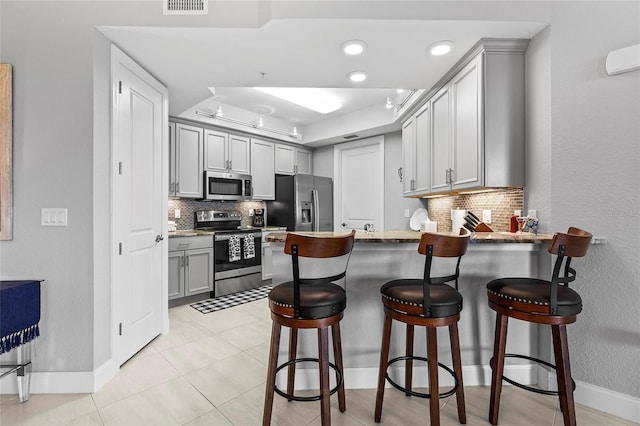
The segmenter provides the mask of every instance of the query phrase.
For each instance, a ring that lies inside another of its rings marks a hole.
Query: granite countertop
[[[200,230],[188,229],[186,230],[180,230],[168,232],[168,236],[171,238],[178,237],[209,236],[215,234],[215,231],[206,231]],[[257,227],[247,226],[249,227],[243,227],[242,230],[246,230],[265,231],[271,232],[276,231],[286,231],[286,227],[277,226],[273,226]]]
[[[552,235],[542,234],[535,235],[531,233],[488,232],[475,232],[471,234],[470,243],[547,243],[552,239]],[[356,242],[369,243],[410,243],[419,241],[421,234],[419,231],[406,230],[393,230],[372,232],[368,232],[357,230],[355,238]],[[265,239],[270,242],[284,242],[286,238],[287,232],[272,232]],[[317,236],[339,236],[345,234],[345,232],[301,232],[298,234]]]

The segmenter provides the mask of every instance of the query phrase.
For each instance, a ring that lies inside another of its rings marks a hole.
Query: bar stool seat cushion
[[[551,286],[549,281],[531,278],[502,278],[491,281],[487,284],[488,296],[494,303],[501,304],[507,304],[508,306],[523,312],[549,315],[549,310]],[[558,285],[558,307],[556,315],[561,316],[566,316],[575,315],[581,312],[582,308],[582,301],[580,295],[572,289],[563,285]]]
[[[321,284],[309,284],[300,286],[300,305],[298,318],[314,319],[331,317],[345,310],[346,306],[346,292],[338,285],[330,283],[325,283]],[[285,282],[274,287],[269,294],[269,302],[273,312],[283,316],[293,318],[294,316],[294,282]]]
[[[381,287],[380,291],[385,305],[394,310],[405,313],[409,315],[424,316],[423,301],[423,281],[420,279],[400,279],[388,282]],[[431,284],[429,287],[430,291],[431,313],[430,317],[435,318],[442,318],[452,316],[461,312],[462,308],[463,299],[460,293],[450,286],[445,284]]]

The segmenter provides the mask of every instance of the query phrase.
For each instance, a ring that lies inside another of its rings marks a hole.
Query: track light
[[[387,97],[385,105],[386,108],[389,109],[393,108],[393,105],[390,97]]]
[[[195,110],[195,113],[199,115],[219,120],[253,128],[260,129],[260,130],[278,134],[286,136],[300,140],[302,140],[302,134],[298,133],[297,128],[293,127],[291,132],[287,132],[275,129],[271,129],[264,126],[264,122],[262,117],[259,117],[257,123],[251,123],[243,121],[225,117],[224,118],[221,106],[218,106],[214,114],[208,112]]]

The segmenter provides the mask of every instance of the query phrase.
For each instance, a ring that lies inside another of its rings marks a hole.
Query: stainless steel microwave
[[[204,190],[203,199],[212,201],[217,200],[250,200],[252,197],[252,180],[251,175],[218,172],[204,171]]]

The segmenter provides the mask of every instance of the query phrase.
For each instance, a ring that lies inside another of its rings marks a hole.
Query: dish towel
[[[41,299],[40,290],[40,281],[0,281],[0,354],[10,351],[10,350],[30,341],[39,336],[40,306]]]
[[[229,262],[233,262],[241,260],[241,244],[239,235],[233,235],[229,237],[228,244],[229,258]]]
[[[250,259],[255,257],[255,243],[254,234],[246,234],[243,239],[244,245],[244,258],[246,259]]]

